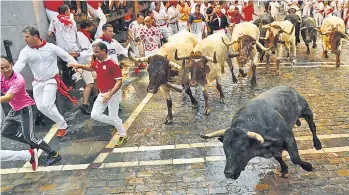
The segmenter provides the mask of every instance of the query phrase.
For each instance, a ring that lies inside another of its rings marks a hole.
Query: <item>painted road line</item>
[[[131,152],[150,151],[156,151],[174,149],[186,149],[190,148],[211,147],[221,147],[223,146],[222,142],[203,142],[201,143],[183,144],[171,145],[167,145],[149,146],[131,147],[119,148],[115,148],[110,152],[113,153],[127,153]],[[349,134],[332,134],[328,135],[317,135],[320,140],[330,139],[343,138],[349,138]],[[294,138],[298,141],[305,141],[312,140],[312,136],[299,136]],[[103,154],[107,154],[109,153],[105,153]]]
[[[334,63],[333,65],[303,65],[287,66],[281,66],[281,68],[335,68],[335,67]],[[259,66],[258,65],[257,69],[265,69],[265,67]],[[349,67],[349,65],[342,65],[339,67]],[[269,67],[269,69],[276,69],[276,67]],[[285,65],[289,63],[284,63],[286,64],[282,64]]]
[[[150,93],[148,93],[144,99],[142,101],[132,113],[123,125],[124,125],[125,130],[127,133],[127,131],[132,124],[140,113],[151,98],[154,95]],[[117,134],[115,134],[105,148],[114,148],[119,139],[119,135]],[[107,156],[108,153],[100,153],[93,162],[94,163],[102,163]]]
[[[181,164],[188,164],[199,163],[219,161],[225,161],[225,155],[216,155],[214,156],[207,156],[196,158],[186,158],[174,159],[158,160],[142,161],[116,162],[106,163],[102,163],[99,169],[109,168],[124,167],[150,166],[162,165]],[[88,168],[89,164],[77,164],[73,165],[61,165],[42,167],[38,167],[37,172],[65,171],[70,170],[80,170]],[[311,149],[303,150],[299,150],[299,155],[312,154],[321,154],[332,153],[349,152],[349,146],[342,147],[324,148],[320,150]],[[0,169],[0,174],[2,175],[9,174],[22,173],[35,172],[28,168],[12,168],[8,169]],[[290,155],[285,151],[281,154],[284,156]],[[254,163],[256,162],[251,162]]]
[[[53,138],[55,136],[58,129],[57,125],[53,125],[49,131],[46,135],[43,140],[47,143],[49,143]],[[23,166],[22,168],[31,168],[31,165],[29,161],[27,161]],[[38,151],[38,154],[40,157],[43,151],[40,148]]]

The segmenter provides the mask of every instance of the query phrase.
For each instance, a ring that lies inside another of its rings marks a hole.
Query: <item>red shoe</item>
[[[58,129],[56,136],[58,137],[62,137],[66,135],[67,134],[67,130],[65,129]]]
[[[141,63],[139,66],[139,69],[144,69],[148,66],[144,63]]]
[[[29,152],[31,156],[31,160],[28,162],[30,162],[32,166],[32,170],[35,171],[37,169],[38,163],[38,153],[37,149],[29,149]]]

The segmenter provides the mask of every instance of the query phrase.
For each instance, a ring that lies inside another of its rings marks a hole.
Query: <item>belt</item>
[[[59,93],[65,97],[66,97],[75,105],[73,106],[77,106],[77,102],[76,98],[69,95],[68,92],[72,90],[72,87],[67,87],[64,83],[60,76],[57,74],[52,78],[56,80],[57,86]],[[39,81],[35,79],[34,79],[35,81],[40,82],[45,82],[43,81]]]
[[[161,25],[158,25],[158,27],[167,25],[167,23],[165,23]]]
[[[178,21],[175,22],[171,23],[168,24],[178,24]]]

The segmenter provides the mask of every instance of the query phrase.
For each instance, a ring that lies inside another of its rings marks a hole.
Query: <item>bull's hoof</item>
[[[339,68],[340,67],[340,63],[336,63],[336,67]]]
[[[221,100],[220,98],[220,103],[223,104],[225,104],[225,102],[223,98]]]
[[[256,79],[251,78],[253,79],[251,79],[251,84],[252,86],[256,86],[257,84]]]
[[[313,167],[310,163],[306,162],[302,162],[301,167],[306,171],[312,171],[313,169]]]
[[[316,150],[321,150],[322,149],[322,145],[320,141],[319,140],[316,142],[314,142],[314,146]]]
[[[306,53],[309,54],[310,54],[310,49],[308,47]]]
[[[238,81],[235,75],[233,74],[232,78],[233,76],[232,80],[233,78],[233,82],[235,85]]]
[[[199,104],[197,103],[193,103],[192,106],[193,109],[195,109],[199,108]]]
[[[275,174],[279,176],[280,177],[284,178],[288,178],[289,176],[289,172],[287,167],[285,170],[275,170]]]
[[[317,44],[313,44],[312,47],[313,49],[317,48]]]
[[[247,73],[243,73],[245,72],[241,69],[239,69],[240,76],[241,75],[244,79],[247,75]]]
[[[173,123],[173,119],[170,119],[166,118],[164,124],[168,125]]]
[[[275,76],[280,76],[281,75],[281,71],[279,70],[277,70],[275,74],[277,75]]]
[[[204,115],[209,115],[211,111],[211,109],[209,108],[205,108]]]

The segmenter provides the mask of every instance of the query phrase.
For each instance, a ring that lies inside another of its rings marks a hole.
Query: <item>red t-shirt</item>
[[[244,12],[246,22],[247,21],[251,21],[253,20],[253,16],[254,10],[253,6],[247,5],[249,6],[244,7],[242,11]]]
[[[58,12],[58,7],[63,4],[64,4],[64,1],[63,0],[59,1],[45,0],[44,1],[44,7],[52,11]]]
[[[90,0],[86,0],[86,1],[92,8],[97,9],[99,8],[99,3],[102,1]]]
[[[105,93],[109,91],[113,88],[115,84],[117,79],[122,79],[122,73],[120,68],[119,67],[112,59],[108,58],[108,59],[102,62],[98,60],[94,61],[91,67],[95,72],[96,70],[98,87],[101,93]]]

